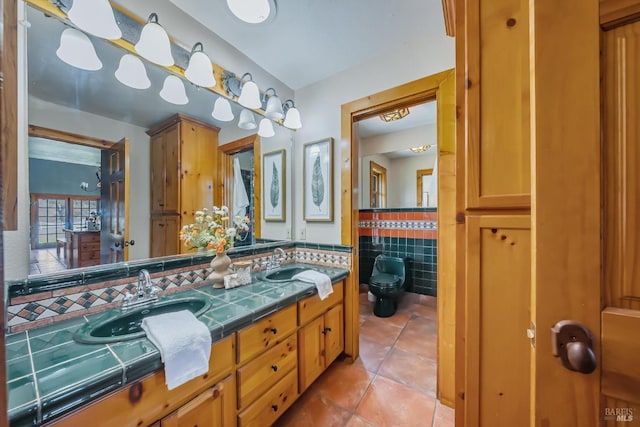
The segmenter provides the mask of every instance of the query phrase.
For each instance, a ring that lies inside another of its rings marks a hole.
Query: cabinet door
[[[163,144],[164,148],[164,200],[163,213],[180,213],[179,197],[180,195],[180,164],[181,160],[180,149],[180,134],[179,130],[180,124],[176,124],[165,131]]]
[[[151,234],[150,257],[157,257],[171,255],[179,254],[179,243],[178,234],[180,226],[180,218],[175,215],[162,215],[164,216],[152,217],[151,220]]]
[[[160,214],[164,212],[165,198],[165,157],[164,134],[158,134],[150,138],[150,188],[151,210],[151,214]]]
[[[325,360],[327,366],[333,362],[342,352],[344,348],[343,325],[343,308],[342,304],[339,304],[329,310],[324,317],[324,327],[323,331],[325,338]]]
[[[323,333],[324,327],[324,317],[320,316],[298,331],[299,350],[299,393],[301,393],[324,371],[325,365],[325,355],[324,347],[325,337]]]
[[[214,387],[204,392],[171,414],[161,420],[160,427],[224,427],[235,424],[235,399],[234,380],[233,376],[229,376],[225,380]]]

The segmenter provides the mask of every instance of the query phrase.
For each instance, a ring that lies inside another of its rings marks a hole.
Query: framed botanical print
[[[333,222],[333,137],[321,140],[304,144],[303,149],[303,203],[304,219],[309,222]]]
[[[286,190],[285,180],[286,174],[286,151],[283,149],[263,154],[263,166],[262,170],[263,176],[263,217],[265,221],[280,222],[285,222]]]

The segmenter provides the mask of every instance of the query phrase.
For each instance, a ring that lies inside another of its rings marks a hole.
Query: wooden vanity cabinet
[[[177,113],[146,132],[150,137],[150,174],[151,222],[151,257],[171,255],[189,250],[180,244],[177,232],[173,234],[169,233],[167,226],[163,229],[160,224],[177,224],[178,228],[194,222],[194,215],[196,211],[221,203],[221,194],[217,194],[219,185],[216,185],[219,128]]]
[[[126,385],[120,389],[48,425],[64,427],[90,426],[95,427],[106,426],[158,426],[192,425],[185,422],[194,419],[213,420],[213,426],[221,425],[225,426],[233,425],[236,407],[234,368],[235,356],[235,334],[213,344],[208,373],[198,377],[172,390],[168,390],[165,381],[165,375],[162,369],[139,380]],[[212,405],[220,408],[209,414],[206,408]],[[209,424],[198,424],[202,427],[209,427]],[[224,424],[214,424],[223,419]],[[166,418],[168,424],[164,424]]]
[[[322,302],[316,294],[298,303],[298,312],[301,326],[298,332],[298,350],[299,390],[300,394],[307,389],[344,350],[344,318],[342,301],[343,283],[334,285],[334,292]]]
[[[235,421],[235,379],[233,375],[230,375],[214,387],[205,391],[195,398],[158,422],[154,423],[152,427],[225,427],[234,425]]]

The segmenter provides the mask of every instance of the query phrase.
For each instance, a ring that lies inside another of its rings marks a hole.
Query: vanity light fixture
[[[87,35],[80,31],[73,28],[67,28],[62,32],[60,40],[60,45],[55,54],[64,62],[74,67],[85,70],[92,71],[100,70],[103,65],[97,55],[94,47]]]
[[[243,106],[247,108],[254,109],[258,109],[262,107],[262,102],[261,104],[259,89],[256,83],[254,82],[250,73],[245,73],[240,80],[244,82],[238,99],[238,103]],[[244,79],[248,76],[249,80],[245,81]]]
[[[146,89],[150,87],[151,83],[148,77],[143,63],[137,56],[130,54],[124,54],[120,60],[119,66],[115,73],[116,79],[126,86],[136,89]]]
[[[135,50],[144,58],[156,64],[164,66],[171,66],[175,63],[171,53],[170,40],[165,30],[159,25],[157,14],[152,13],[149,17],[147,22],[141,32],[139,41],[135,45]]]
[[[426,151],[430,149],[431,147],[431,145],[424,145],[422,146],[409,148],[414,153],[421,153]]]
[[[108,0],[74,0],[72,5],[68,13],[69,20],[80,29],[89,34],[106,39],[114,40],[122,37],[122,33],[116,22],[112,8]]]
[[[159,95],[166,101],[173,104],[180,105],[186,105],[189,101],[186,95],[185,88],[182,80],[174,75],[170,75],[165,78],[163,87]]]
[[[212,113],[213,118],[219,121],[226,122],[230,121],[234,119],[234,115],[232,111],[230,102],[226,98],[218,97],[214,103],[214,107]]]
[[[216,81],[214,75],[212,63],[209,57],[203,51],[203,46],[201,42],[197,42],[193,47],[191,51],[189,62],[184,74],[186,78],[197,86],[206,87],[212,87],[216,85]]]
[[[265,116],[271,119],[276,120],[280,120],[284,118],[284,113],[281,102],[274,88],[267,88],[262,97],[264,103],[266,102]],[[271,96],[268,92],[272,91]]]
[[[380,119],[386,122],[390,122],[394,121],[399,120],[407,116],[410,112],[408,108],[397,108],[397,109],[380,114]]]
[[[227,0],[227,6],[234,16],[247,23],[254,24],[260,24],[275,17],[276,11],[276,5],[275,0]]]
[[[254,116],[253,112],[247,109],[243,109],[240,114],[238,125],[239,128],[246,130],[252,130],[257,127]]]
[[[265,117],[266,118],[262,118],[260,122],[258,131],[258,135],[262,137],[273,137],[275,134],[274,128],[271,120],[270,119]]]
[[[283,123],[284,126],[290,129],[296,130],[302,127],[301,119],[300,118],[300,114],[297,108],[296,108],[293,100],[289,99],[284,102],[283,107],[285,114],[285,119]]]

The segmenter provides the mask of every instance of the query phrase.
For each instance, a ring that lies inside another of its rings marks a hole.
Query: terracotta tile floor
[[[410,426],[445,427],[454,426],[454,411],[436,401],[436,299],[428,296],[406,293],[400,302],[397,313],[390,318],[378,318],[372,314],[373,304],[369,302],[366,293],[360,293],[360,356],[352,365],[338,359],[327,370],[299,399],[275,425],[282,427],[334,427],[348,426],[384,427]]]

